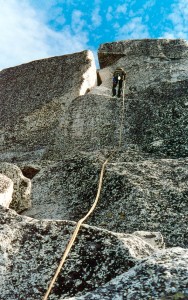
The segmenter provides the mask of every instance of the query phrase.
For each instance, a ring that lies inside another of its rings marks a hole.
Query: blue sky
[[[13,66],[33,60],[59,55],[76,52],[88,49],[92,50],[97,58],[97,49],[101,43],[130,39],[155,38],[179,38],[188,39],[188,0],[118,0],[114,1],[106,0],[66,0],[0,0],[0,69]]]

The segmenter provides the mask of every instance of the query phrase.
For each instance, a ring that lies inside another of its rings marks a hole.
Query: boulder
[[[12,200],[13,188],[13,181],[9,178],[6,176],[2,174],[0,174],[0,205],[5,207],[8,208]]]
[[[138,39],[134,40],[127,40],[110,43],[101,44],[98,51],[99,62],[102,69],[115,63],[122,58],[129,58],[132,60],[134,57],[142,59],[147,58],[151,60],[157,59],[159,60],[174,60],[187,59],[188,55],[187,41],[182,39]]]
[[[7,177],[11,179],[11,182],[13,182],[13,186],[12,185],[11,189],[13,188],[13,192],[12,197],[10,197],[11,200],[9,201],[10,207],[14,209],[18,212],[21,212],[27,209],[31,206],[30,196],[31,190],[31,181],[23,175],[19,167],[16,166],[16,165],[4,162],[5,163],[0,163],[0,173],[1,173],[7,176]]]
[[[29,300],[42,299],[53,276],[58,266],[67,244],[75,228],[75,223],[70,221],[55,221],[43,220],[41,221],[18,215],[13,211],[0,207],[0,249],[1,253],[0,258],[0,286],[1,300],[25,299]],[[82,225],[75,243],[55,284],[49,299],[58,300],[61,296],[65,297],[84,294],[83,293],[94,289],[102,285],[118,275],[128,270],[143,258],[153,254],[157,249],[135,235],[114,233],[94,227]]]
[[[118,152],[107,165],[102,188],[100,199],[96,209],[88,220],[88,224],[101,227],[113,231],[121,232],[148,231],[161,232],[168,247],[176,246],[187,247],[187,240],[186,236],[187,228],[187,197],[188,193],[187,178],[188,162],[184,159],[179,160],[165,159],[151,160],[140,156],[134,157],[130,153],[122,152]],[[52,219],[68,219],[73,221],[77,221],[84,216],[91,206],[95,198],[97,191],[100,170],[102,163],[106,158],[99,152],[94,155],[88,155],[84,154],[64,159],[60,162],[49,165],[41,170],[32,180],[32,208],[24,212],[24,214],[34,218],[41,219],[45,218]]]
[[[188,296],[188,279],[187,275],[188,269],[188,249],[173,248],[171,249],[162,250],[149,257],[144,259],[128,271],[112,280],[105,285],[81,297],[67,298],[60,298],[60,300],[64,299],[69,300],[92,300],[96,299],[113,300],[117,299],[134,300],[141,300],[139,299],[148,300],[165,300],[169,299],[178,300],[182,299],[186,300]]]
[[[96,83],[96,69],[93,56],[90,50],[77,53],[39,60],[4,70],[0,72],[0,132],[0,160],[12,162],[33,159],[40,159],[48,145],[55,147],[62,129],[62,114],[73,99],[88,92]]]

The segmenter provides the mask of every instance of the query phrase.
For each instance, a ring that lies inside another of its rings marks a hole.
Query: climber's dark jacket
[[[122,69],[124,68],[116,68],[116,69],[113,74],[113,80],[112,93],[114,97],[116,94],[116,88],[118,84],[118,97],[120,97],[122,92],[122,87],[123,81],[124,81],[126,77],[126,72]]]

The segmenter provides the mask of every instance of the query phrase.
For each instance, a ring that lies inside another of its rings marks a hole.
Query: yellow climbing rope
[[[78,234],[80,228],[83,223],[91,214],[94,210],[97,205],[100,196],[102,185],[104,174],[105,168],[110,159],[112,158],[116,151],[114,150],[113,149],[110,156],[105,161],[102,166],[99,181],[97,193],[95,200],[92,206],[86,215],[81,219],[78,222],[75,229],[69,242],[62,257],[58,267],[50,283],[46,293],[42,300],[47,300],[49,295],[58,276],[70,251]],[[125,81],[123,84],[123,101],[121,119],[120,129],[119,142],[119,148],[121,147],[122,139],[122,131],[124,119],[125,102],[124,97],[125,99]]]
[[[125,109],[125,81],[123,81],[123,101],[122,106],[121,121],[120,127],[119,142],[119,148],[121,147],[122,139],[122,134],[124,121],[124,117],[125,113],[124,115]]]

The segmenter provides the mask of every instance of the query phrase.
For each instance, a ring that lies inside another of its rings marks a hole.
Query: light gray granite
[[[14,211],[0,207],[0,300],[13,300],[20,299],[35,300],[42,299],[53,276],[57,268],[66,246],[75,228],[75,223],[70,221],[60,221],[38,220],[18,215]],[[83,225],[79,233],[74,246],[66,261],[65,265],[59,276],[49,299],[58,300],[60,296],[71,296],[92,290],[131,268],[139,261],[143,258],[152,254],[158,249],[135,235],[114,233],[95,227],[91,227],[87,225]]]
[[[31,196],[31,181],[30,179],[23,176],[22,172],[19,167],[13,164],[4,162],[0,164],[0,174],[4,174],[5,175],[13,182],[13,187],[12,185],[13,191],[12,196],[10,201],[9,201],[10,207],[14,209],[18,212],[20,213],[27,209],[31,207],[30,194]]]
[[[106,167],[102,190],[96,210],[82,227],[75,244],[60,274],[48,300],[72,299],[147,300],[187,299],[188,289],[187,249],[188,197],[188,88],[188,43],[184,40],[159,40],[145,39],[109,43],[101,45],[98,52],[101,69],[97,71],[92,52],[88,51],[36,61],[0,71],[0,186],[2,194],[8,192],[7,200],[1,205],[11,206],[14,210],[0,206],[0,300],[37,300],[42,299],[78,220],[87,212],[95,199],[101,166],[107,157],[112,157]],[[112,76],[116,67],[123,67],[127,73],[125,88],[125,109],[122,111],[122,99],[111,98]],[[13,190],[11,202],[11,185]],[[120,133],[122,138],[120,145]]]

